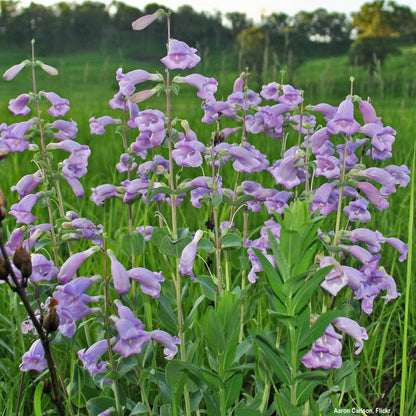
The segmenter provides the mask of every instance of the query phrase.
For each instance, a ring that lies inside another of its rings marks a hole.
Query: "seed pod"
[[[1,188],[0,189],[0,223],[7,215],[7,201],[5,196]]]
[[[49,333],[56,331],[58,328],[60,323],[59,316],[58,316],[55,308],[58,304],[57,300],[53,298],[50,298],[48,305],[49,311],[44,318],[42,324],[43,328]]]
[[[6,264],[4,260],[5,259],[1,257],[0,260],[0,280],[7,280],[7,278],[9,274],[9,272],[6,266]]]
[[[22,277],[25,279],[29,278],[32,273],[32,269],[31,256],[29,252],[21,246],[16,249],[16,250],[13,257],[13,262],[17,268],[21,271]]]
[[[56,331],[58,329],[60,322],[59,318],[55,310],[56,309],[51,309],[46,315],[43,320],[43,328],[49,333]]]

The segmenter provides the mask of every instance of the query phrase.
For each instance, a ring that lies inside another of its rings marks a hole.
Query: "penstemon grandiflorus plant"
[[[406,260],[407,246],[399,240],[366,228],[375,209],[388,209],[388,196],[409,182],[409,170],[404,166],[377,167],[390,158],[395,131],[382,123],[371,104],[352,93],[336,107],[326,104],[304,107],[303,92],[283,82],[270,82],[257,93],[248,87],[249,73],[239,75],[227,100],[216,100],[217,80],[196,73],[173,75],[173,71],[191,69],[201,61],[195,49],[170,36],[170,13],[160,10],[133,22],[133,30],[142,30],[162,15],[167,17],[168,49],[164,58],[165,76],[138,69],[124,74],[121,68],[115,73],[119,88],[109,105],[119,117],[90,117],[91,134],[104,134],[105,127],[115,123],[122,150],[117,167],[121,183],[96,185],[90,198],[97,206],[109,204],[108,198],[119,198],[127,213],[127,225],[117,224],[125,233],[109,236],[103,226],[72,211],[65,211],[58,180],[64,178],[79,198],[85,194],[79,180],[86,172],[89,147],[75,143],[76,123],[63,120],[45,123],[40,105],[45,98],[53,104],[48,113],[53,117],[65,116],[69,103],[55,94],[34,91],[10,101],[10,110],[16,115],[26,116],[34,105],[38,117],[0,129],[3,154],[28,149],[40,152],[34,159],[40,171],[23,178],[12,190],[18,191],[20,202],[11,206],[11,213],[23,227],[14,230],[3,247],[3,278],[22,299],[32,323],[23,325],[26,333],[34,327],[37,332],[32,348],[22,357],[21,371],[39,370],[53,385],[51,397],[60,414],[89,412],[94,415],[163,414],[277,414],[281,415],[324,414],[341,405],[347,393],[345,380],[354,370],[356,361],[341,359],[343,332],[353,338],[358,355],[369,337],[356,308],[370,316],[375,300],[383,290],[386,302],[399,296],[394,280],[380,264],[381,243],[391,244],[400,252],[400,261]],[[186,84],[198,89],[205,139],[198,139],[191,122],[174,114],[174,98]],[[272,163],[252,144],[264,141],[268,135],[281,150],[281,158]],[[55,75],[56,70],[31,58],[5,72],[4,79],[11,79],[26,66],[39,67]],[[54,349],[75,351],[79,361],[58,367]],[[31,210],[43,201],[48,208],[48,224],[36,225]],[[71,153],[70,157],[54,168],[49,151],[58,149]],[[158,109],[139,108],[145,100],[162,94],[166,97]],[[92,277],[77,276],[91,257]],[[150,341],[162,343],[165,361]],[[74,365],[78,373],[63,374],[63,368]],[[38,252],[52,247],[47,257]],[[91,240],[92,246],[85,249],[84,240]],[[80,366],[90,374],[81,376]],[[355,120],[355,109],[362,122]],[[136,92],[139,83],[146,87]],[[5,198],[1,210],[6,213]]]

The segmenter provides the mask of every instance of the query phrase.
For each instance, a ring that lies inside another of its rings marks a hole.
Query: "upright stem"
[[[186,361],[185,340],[183,329],[184,320],[183,315],[181,291],[181,276],[179,270],[179,259],[176,257],[176,269],[173,281],[175,289],[176,297],[178,321],[178,329],[180,340],[180,353],[181,361]],[[168,67],[166,70],[166,105],[167,127],[168,139],[169,161],[169,186],[174,192],[176,188],[174,173],[174,166],[172,154],[172,143],[170,139],[172,134],[171,113],[170,75]],[[177,240],[177,217],[176,194],[172,192],[171,199],[171,217],[173,238]],[[187,416],[191,416],[190,400],[189,393],[185,385],[184,391],[185,409]],[[170,39],[170,15],[168,12],[167,17],[167,21],[168,43]]]
[[[104,303],[104,320],[105,330],[107,342],[107,347],[109,359],[110,364],[112,371],[116,371],[114,360],[112,353],[111,343],[110,339],[111,339],[109,328],[109,309],[110,305],[109,292],[109,277],[107,274],[107,262],[106,239],[104,234],[103,239],[103,272],[105,284],[104,285],[104,294],[105,298]],[[114,381],[113,385],[113,389],[115,398],[116,408],[116,412],[118,416],[123,416],[120,401],[120,396],[118,388],[118,383]]]
[[[5,248],[2,236],[3,234],[1,224],[0,226],[0,247],[7,271],[8,271],[14,286],[11,286],[20,298],[35,328],[43,347],[51,379],[52,391],[51,399],[57,409],[59,415],[65,416],[65,410],[61,393],[59,389],[59,384],[50,344],[50,340],[48,335],[44,330],[41,324],[37,318],[27,297],[25,288],[18,280],[11,266],[9,258]]]
[[[347,147],[348,141],[348,137],[345,137],[344,146],[343,162],[342,166],[341,175],[341,183],[338,202],[337,211],[336,225],[334,239],[333,244],[335,247],[338,243],[342,210],[343,200],[342,202],[343,194],[345,177],[346,167]]]

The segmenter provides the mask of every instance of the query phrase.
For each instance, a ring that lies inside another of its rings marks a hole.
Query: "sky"
[[[372,2],[372,0],[268,0],[166,0],[151,0],[147,1],[139,0],[120,0],[126,3],[142,10],[147,3],[158,3],[170,8],[174,11],[184,4],[189,4],[198,12],[204,11],[212,13],[220,10],[223,15],[226,13],[236,11],[244,13],[256,22],[260,20],[261,14],[266,15],[274,12],[279,13],[285,13],[291,16],[302,10],[310,12],[322,7],[329,12],[342,12],[349,16],[351,12],[359,11],[361,6],[367,2]],[[39,4],[50,5],[58,2],[58,0],[21,0],[21,5],[26,8],[32,1]],[[409,6],[414,11],[416,11],[416,0],[396,0],[395,3],[404,6]],[[83,3],[83,0],[71,0],[77,3]],[[110,2],[110,0],[101,0],[102,3]]]

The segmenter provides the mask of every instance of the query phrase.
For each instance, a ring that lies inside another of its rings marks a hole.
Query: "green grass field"
[[[118,175],[114,167],[118,161],[121,145],[120,139],[110,132],[100,136],[90,136],[88,119],[93,116],[110,115],[116,117],[116,113],[108,105],[108,101],[118,89],[114,71],[121,66],[125,72],[138,68],[162,72],[164,67],[158,62],[136,62],[117,55],[107,56],[92,54],[47,57],[44,61],[60,70],[57,78],[38,73],[38,90],[53,91],[70,100],[71,109],[65,118],[77,121],[79,130],[77,140],[90,146],[92,153],[89,159],[88,174],[81,180],[86,189],[86,197],[69,204],[66,209],[74,209],[105,225],[108,233],[115,241],[123,230],[120,225],[127,217],[127,212],[120,213],[119,201],[109,201],[104,212],[89,201],[89,188],[104,183],[113,183]],[[385,408],[391,409],[391,414],[399,414],[400,400],[404,397],[401,388],[403,382],[406,387],[406,416],[416,415],[416,373],[414,356],[409,353],[416,344],[416,313],[414,280],[408,265],[399,263],[394,249],[386,248],[383,253],[385,266],[389,274],[395,277],[401,297],[389,304],[379,301],[372,315],[362,317],[361,325],[366,326],[371,334],[370,339],[366,342],[357,367],[352,369],[352,377],[345,378],[345,407],[371,408],[375,399],[388,390]],[[412,166],[415,148],[416,100],[416,46],[404,48],[402,55],[391,57],[377,73],[375,85],[370,90],[367,73],[363,69],[347,65],[347,57],[333,57],[306,62],[288,76],[293,87],[304,90],[305,104],[316,104],[323,101],[337,106],[350,92],[350,76],[355,76],[354,93],[364,98],[369,97],[385,125],[391,125],[397,132],[391,164]],[[9,416],[14,415],[19,389],[23,385],[21,412],[17,414],[29,416],[34,386],[22,377],[18,367],[21,355],[28,348],[20,331],[20,324],[24,317],[24,313],[15,294],[10,294],[6,285],[0,285],[0,415]],[[409,241],[409,222],[412,206],[410,185],[391,196],[389,212],[378,213],[377,219],[371,223],[372,229],[381,229],[384,236],[393,236]],[[199,122],[203,114],[194,89],[184,88],[181,94],[172,98],[173,116],[186,117],[201,141],[208,143],[209,139]],[[17,197],[7,190],[22,176],[33,171],[33,164],[29,154],[13,154],[0,165],[0,185],[12,199]],[[27,69],[11,82],[0,80],[0,123],[10,124],[16,121],[7,108],[9,100],[31,89],[31,80]],[[225,96],[231,92],[233,82],[239,73],[227,71],[223,60],[208,56],[205,64],[194,69],[207,76],[217,76]],[[72,363],[77,359],[72,354],[63,365],[70,373],[70,392],[73,402],[82,401],[82,392],[78,388],[84,375]],[[29,56],[20,53],[0,51],[0,73]],[[179,216],[182,225],[196,230],[199,219],[180,209]],[[142,103],[141,108],[157,106],[163,110],[164,103],[162,95]],[[269,139],[259,146],[263,152],[269,155],[276,152],[276,143]],[[148,213],[141,208],[134,213],[136,222],[140,224]],[[146,257],[146,267],[159,268],[151,254]],[[407,340],[407,362],[402,358],[403,340]],[[57,340],[58,350],[64,354],[65,344]],[[416,267],[412,254],[409,250],[408,262]],[[402,381],[401,375],[405,366],[407,370],[406,378]],[[64,199],[70,195],[69,189],[64,189]],[[85,272],[95,273],[91,266]],[[89,382],[86,390],[95,388]]]

